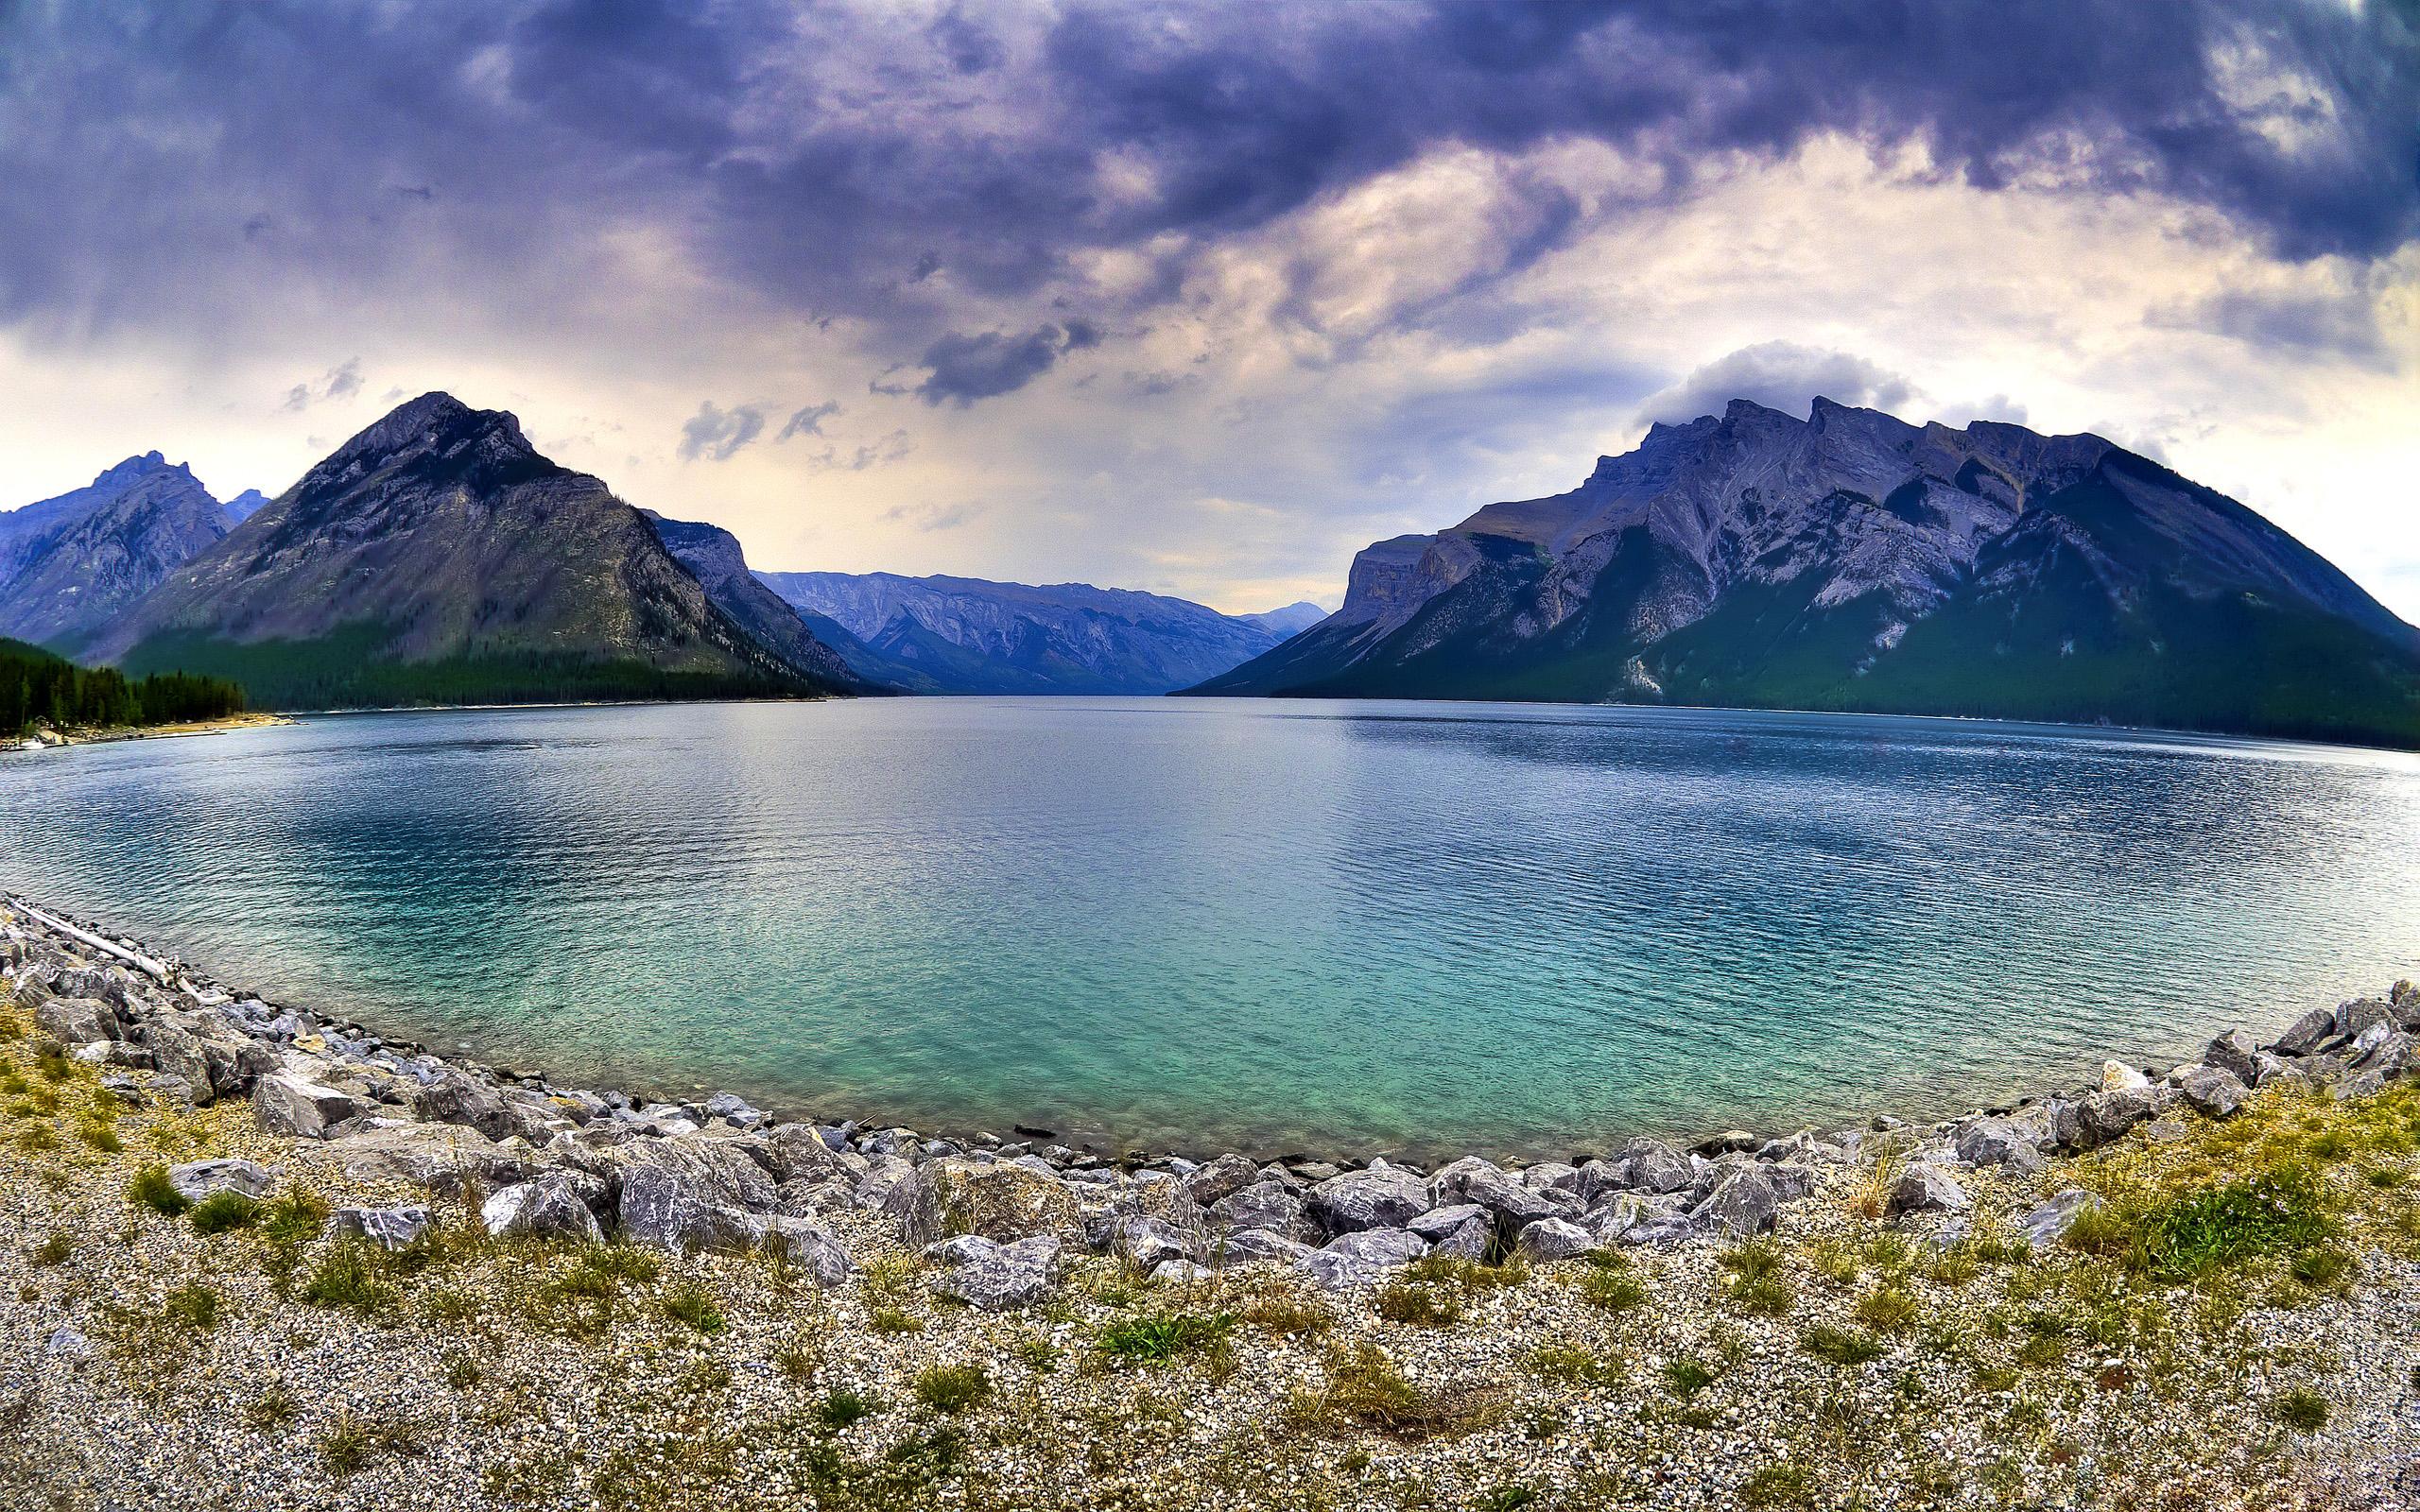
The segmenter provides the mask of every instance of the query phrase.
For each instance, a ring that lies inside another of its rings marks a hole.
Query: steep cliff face
[[[266,707],[632,696],[717,696],[832,691],[749,636],[667,551],[650,523],[595,478],[562,468],[534,450],[510,414],[472,409],[443,393],[406,403],[349,441],[207,552],[177,570],[122,617],[87,640],[80,653],[139,671],[172,667],[235,678]]]
[[[708,524],[674,521],[650,510],[645,511],[666,548],[699,580],[712,601],[760,644],[795,669],[831,684],[859,692],[878,691],[879,683],[860,676],[807,622],[802,613],[759,581],[749,569],[741,543],[731,532]]]
[[[69,643],[101,627],[181,565],[222,539],[234,522],[186,468],[153,452],[110,468],[86,488],[0,515],[0,635],[38,644]]]
[[[1551,498],[1491,505],[1449,531],[1376,542],[1357,559],[1340,612],[1203,692],[1648,701],[1982,714],[2420,742],[2420,637],[2328,563],[2252,510],[2095,436],[2045,437],[2013,424],[1918,425],[1819,400],[1806,421],[1742,401],[1685,425],[1655,425],[1634,452],[1602,459],[1580,488]]]
[[[759,576],[790,604],[839,626],[862,649],[841,648],[863,676],[924,691],[1000,694],[1157,695],[1195,684],[1274,647],[1284,638],[1269,629],[1183,599],[1071,583],[1044,587],[946,576],[913,578],[888,574],[767,573]]]

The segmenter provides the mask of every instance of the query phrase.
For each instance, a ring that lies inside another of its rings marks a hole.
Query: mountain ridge
[[[41,644],[67,642],[96,629],[152,589],[178,566],[223,538],[236,522],[182,463],[169,463],[157,450],[129,457],[98,474],[92,485],[0,514],[0,634]]]
[[[436,391],[400,404],[316,464],[300,481],[182,567],[78,650],[134,672],[169,667],[236,679],[264,708],[421,702],[501,702],[561,697],[808,696],[839,690],[812,669],[794,666],[750,636],[667,550],[650,522],[595,477],[564,468],[535,451],[511,414],[473,408]]]
[[[842,653],[864,677],[923,692],[1150,696],[1167,693],[1219,674],[1281,644],[1283,637],[1247,620],[1171,596],[1077,583],[1033,585],[944,575],[758,572],[759,579],[804,613],[829,622],[850,639]]]
[[[1490,504],[1445,530],[1376,542],[1357,557],[1340,611],[1270,653],[1193,691],[1286,696],[1522,698],[1957,713],[2146,725],[2420,745],[2420,636],[2330,564],[2252,509],[2095,435],[2051,437],[2002,422],[1921,426],[1819,398],[1805,421],[1744,400],[1682,425],[1655,424],[1632,452],[1601,458],[1579,488],[1547,498]]]

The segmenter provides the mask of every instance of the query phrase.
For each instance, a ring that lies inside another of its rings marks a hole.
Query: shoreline
[[[1177,1159],[1200,1164],[1231,1154],[1263,1164],[1321,1164],[1350,1171],[1377,1163],[1438,1164],[1467,1156],[1518,1168],[1542,1162],[1579,1165],[1640,1138],[1704,1154],[1810,1133],[1820,1125],[1853,1125],[1878,1116],[1895,1124],[1922,1125],[1965,1118],[2017,1115],[2061,1096],[2081,1096],[2093,1089],[2080,1082],[2061,1091],[2035,1085],[1999,1100],[1978,1102],[1946,1091],[1914,1105],[1784,1125],[1737,1120],[1692,1134],[1668,1126],[1604,1133],[1596,1138],[1489,1143],[1467,1140],[1412,1141],[1277,1139],[1251,1144],[1181,1136],[1150,1146],[1120,1141],[1111,1125],[1034,1116],[1007,1118],[991,1125],[945,1115],[888,1117],[876,1100],[758,1093],[760,1104],[727,1088],[692,1080],[687,1074],[595,1078],[516,1058],[491,1058],[459,1042],[454,1048],[388,1033],[358,1017],[358,1007],[334,1013],[296,1006],[303,1021],[328,1027],[403,1057],[423,1057],[505,1083],[539,1089],[548,1095],[566,1087],[580,1095],[616,1097],[630,1105],[700,1106],[717,1097],[743,1102],[768,1121],[853,1129],[901,1128],[961,1144],[1059,1143],[1079,1155],[1128,1165]],[[11,906],[34,910],[93,937],[96,946],[159,962],[207,991],[266,1002],[267,996],[164,954],[154,955],[132,936],[0,887],[0,912]],[[2152,1061],[2103,1057],[2155,1076]]]
[[[0,893],[0,930],[29,927],[135,972],[194,1007],[211,1009],[247,1037],[319,1060],[336,1057],[345,1072],[421,1068],[421,1078],[463,1075],[497,1094],[535,1099],[564,1133],[561,1109],[648,1109],[700,1127],[719,1120],[746,1129],[804,1126],[853,1140],[877,1130],[913,1146],[948,1145],[953,1153],[1050,1146],[1062,1163],[1201,1168],[1222,1160],[1262,1167],[1314,1168],[1336,1173],[1474,1160],[1496,1164],[1494,1153],[1455,1144],[1405,1159],[1384,1150],[1368,1155],[1296,1150],[1262,1155],[1228,1149],[1141,1149],[1019,1121],[1008,1129],[925,1130],[818,1109],[788,1119],[720,1088],[657,1095],[640,1079],[587,1088],[558,1079],[550,1070],[493,1062],[386,1035],[355,1020],[233,991],[204,971],[94,920],[81,920],[14,893]],[[2407,1054],[2420,1071],[2420,988],[2399,981],[2385,997],[2351,1000],[2333,1011],[2310,1009],[2275,1040],[2256,1044],[2238,1029],[2213,1038],[2202,1062],[2186,1061],[2168,1074],[2112,1057],[2104,1059],[2101,1084],[2042,1089],[1930,1120],[1880,1113],[1859,1121],[1877,1133],[1925,1127],[1939,1135],[1984,1122],[2038,1122],[2056,1146],[2091,1143],[2059,1130],[2096,1093],[2152,1086],[2179,1092],[2191,1071],[2217,1069],[2235,1076],[2242,1095],[2281,1078],[2373,1074],[2380,1084],[2402,1074]],[[1634,1133],[1617,1146],[1657,1145],[1704,1159],[1805,1143],[1821,1137],[1809,1123],[1786,1135],[1732,1127],[1691,1142]],[[1572,1168],[1603,1161],[1617,1145],[1570,1144],[1568,1161],[1517,1153],[1501,1154],[1502,1168],[1515,1173],[1535,1166]],[[2323,1057],[2357,1047],[2360,1053],[2339,1068]],[[2315,1054],[2326,1068],[2314,1074],[2297,1062]],[[2378,1051],[2378,1036],[2395,1034],[2388,1054]],[[2176,1102],[2170,1095],[2144,1115]]]
[[[1873,1508],[2018,1504],[2377,1508],[2420,1469],[2420,1385],[2408,1358],[2420,1293],[2420,988],[2313,1011],[2264,1046],[2234,1032],[2160,1078],[2111,1061],[2100,1087],[1991,1113],[1678,1147],[1644,1137],[1582,1164],[1101,1157],[1057,1144],[776,1120],[728,1093],[653,1105],[396,1044],[337,1020],[234,994],[142,945],[9,897],[0,910],[0,1412],[22,1450],[0,1459],[0,1492],[353,1509],[440,1499],[463,1512],[535,1507],[1172,1507]],[[2162,1227],[2239,1191],[2303,1225],[2177,1267]]]
[[[249,712],[216,719],[181,722],[155,726],[82,729],[44,732],[47,737],[27,737],[45,749],[131,741],[224,733],[243,730],[295,725],[301,721],[284,713]],[[23,753],[32,754],[29,747]]]
[[[1705,1156],[1810,1136],[1823,1120],[1756,1129],[1735,1125],[1693,1138],[1668,1129],[1563,1142],[1559,1154],[1546,1154],[1543,1140],[1530,1149],[1444,1141],[1433,1148],[1363,1142],[1367,1153],[1288,1140],[1267,1144],[1257,1153],[1201,1139],[1150,1148],[1122,1143],[1106,1128],[1088,1128],[1080,1122],[1045,1129],[1042,1119],[1013,1119],[998,1129],[942,1117],[928,1129],[883,1120],[880,1108],[833,1107],[807,1097],[768,1097],[761,1108],[727,1089],[693,1082],[685,1091],[669,1089],[665,1078],[623,1077],[598,1081],[559,1074],[557,1067],[480,1058],[471,1048],[441,1049],[433,1043],[388,1035],[346,1012],[333,1014],[300,1005],[275,1005],[271,1012],[293,1015],[297,1023],[369,1044],[391,1058],[424,1059],[504,1085],[627,1105],[701,1108],[714,1100],[744,1106],[766,1125],[799,1124],[853,1129],[894,1128],[962,1145],[1057,1143],[1077,1155],[1127,1165],[1173,1160],[1201,1165],[1224,1156],[1264,1164],[1317,1164],[1346,1171],[1393,1163],[1439,1164],[1464,1157],[1493,1160],[1513,1169],[1543,1163],[1582,1164],[1628,1143],[1651,1141]],[[124,965],[140,965],[161,986],[186,985],[209,998],[268,1004],[265,995],[239,988],[172,954],[154,954],[133,936],[0,889],[0,927],[12,908],[32,915]],[[2052,1103],[2089,1096],[2097,1088],[2079,1082],[2064,1088],[2036,1087],[1997,1101],[1977,1103],[1952,1094],[1929,1100],[1927,1106],[1950,1109],[1932,1116],[1910,1108],[1848,1117],[1846,1127],[1864,1123],[1942,1127],[1977,1119],[2029,1115]],[[2104,1052],[2103,1083],[2119,1070],[2155,1082],[2160,1074],[2152,1063]],[[2414,1007],[2410,1027],[2420,1034],[2420,1007]],[[2212,1044],[2242,1031],[2231,1028],[2212,1040]],[[786,1101],[793,1112],[769,1106]]]

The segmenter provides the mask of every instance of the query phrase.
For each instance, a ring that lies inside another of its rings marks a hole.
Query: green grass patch
[[[196,1229],[207,1236],[252,1227],[259,1220],[261,1205],[254,1199],[239,1192],[229,1190],[215,1193],[191,1208],[189,1217]]]
[[[184,1215],[193,1206],[190,1200],[175,1189],[168,1168],[164,1164],[153,1163],[144,1167],[130,1180],[127,1191],[130,1199],[164,1216],[177,1217]]]
[[[953,1414],[979,1405],[990,1399],[994,1391],[994,1383],[981,1366],[969,1364],[955,1366],[934,1366],[919,1373],[912,1383],[912,1393],[920,1403],[938,1412]]]
[[[1819,1325],[1807,1329],[1801,1336],[1801,1348],[1809,1355],[1838,1366],[1850,1366],[1870,1363],[1887,1353],[1887,1346],[1873,1334],[1828,1325]]]
[[[1105,1327],[1096,1341],[1096,1349],[1104,1355],[1130,1362],[1155,1363],[1216,1346],[1225,1340],[1236,1323],[1233,1315],[1224,1312],[1213,1314],[1160,1313],[1118,1320]]]
[[[879,1412],[882,1406],[879,1399],[852,1387],[842,1386],[831,1390],[813,1411],[816,1420],[824,1428],[835,1431],[843,1430]]]
[[[727,1321],[716,1297],[701,1284],[692,1281],[683,1283],[668,1291],[662,1303],[662,1312],[666,1317],[684,1324],[702,1334],[713,1335],[725,1332]]]

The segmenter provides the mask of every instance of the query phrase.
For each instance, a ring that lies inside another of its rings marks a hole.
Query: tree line
[[[244,689],[225,679],[168,671],[131,679],[113,667],[82,668],[23,642],[0,639],[0,732],[25,734],[39,726],[88,728],[144,726],[218,718],[241,712],[246,706]]]

